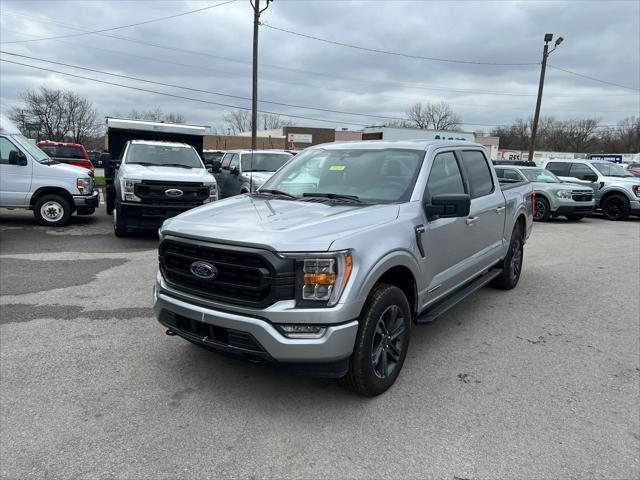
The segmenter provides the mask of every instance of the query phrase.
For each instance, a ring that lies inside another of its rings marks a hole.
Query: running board
[[[467,297],[486,285],[501,274],[503,270],[495,269],[491,269],[452,294],[439,302],[434,306],[428,309],[416,319],[416,323],[421,324],[432,322],[452,308]]]

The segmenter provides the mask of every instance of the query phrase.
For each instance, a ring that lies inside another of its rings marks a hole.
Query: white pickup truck
[[[87,169],[58,162],[52,159],[20,133],[18,129],[5,117],[0,116],[0,208],[33,210],[36,221],[41,225],[59,227],[69,223],[72,214],[85,215],[93,214],[99,203],[99,194],[94,188],[94,182]]]

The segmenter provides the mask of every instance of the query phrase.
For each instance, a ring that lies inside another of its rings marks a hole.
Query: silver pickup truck
[[[532,229],[533,192],[529,181],[500,184],[482,146],[472,143],[448,141],[361,142],[322,144],[308,149],[291,160],[254,193],[240,195],[186,212],[165,222],[160,230],[159,269],[153,295],[156,317],[168,332],[209,348],[276,362],[307,374],[343,378],[346,385],[368,397],[382,393],[394,383],[406,357],[412,326],[432,321],[488,282],[503,290],[517,286],[523,266],[523,246]]]

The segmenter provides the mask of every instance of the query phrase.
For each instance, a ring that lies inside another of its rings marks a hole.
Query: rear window
[[[85,159],[84,151],[81,147],[77,146],[53,145],[42,145],[38,147],[50,157],[65,158],[81,159]]]
[[[290,159],[292,158],[292,155],[287,153],[256,153],[252,154],[248,153],[242,155],[242,171],[247,172],[251,171],[258,172],[272,172],[276,171]]]
[[[567,169],[568,163],[566,162],[548,162],[546,166],[546,169],[550,171],[556,175],[563,176],[564,176]]]

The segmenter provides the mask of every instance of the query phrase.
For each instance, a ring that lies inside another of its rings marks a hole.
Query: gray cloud
[[[620,84],[640,89],[640,4],[635,1],[583,2],[481,2],[276,0],[263,15],[263,23],[342,42],[422,56],[509,63],[540,62],[543,34],[548,31],[564,37],[566,42],[550,57],[551,64]],[[512,96],[466,92],[536,93],[539,65],[521,67],[454,64],[375,54],[319,42],[261,27],[260,60],[260,99],[336,110],[399,117],[412,102],[423,100],[451,102],[466,122],[497,124],[532,115],[535,96]],[[114,35],[190,51],[168,50],[105,36],[93,35],[21,44],[2,44],[3,50],[110,72],[245,97],[251,96],[251,59],[252,11],[248,1],[241,0],[224,6],[170,20],[109,32]],[[205,2],[125,1],[1,1],[1,42],[75,33],[76,29],[99,29],[155,18],[214,4],[214,0]],[[74,90],[92,100],[102,116],[155,107],[184,114],[188,122],[220,126],[226,108],[118,88],[4,63],[0,64],[0,98],[3,108],[17,102],[20,91],[44,84]],[[542,113],[560,118],[597,116],[607,124],[640,112],[640,96],[611,96],[634,92],[586,80],[552,69],[548,72]],[[148,89],[246,107],[251,102],[120,79],[29,60],[23,62]],[[260,103],[264,110],[360,124],[372,124],[380,119],[312,111]],[[303,124],[326,126],[330,124],[299,120]]]

